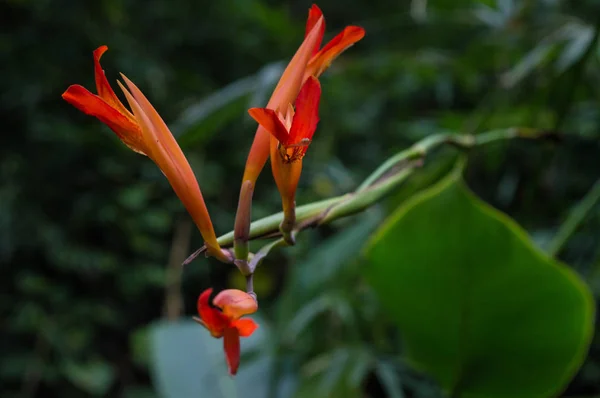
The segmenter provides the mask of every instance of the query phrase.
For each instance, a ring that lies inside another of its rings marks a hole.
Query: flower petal
[[[234,322],[234,326],[238,329],[239,335],[241,337],[248,337],[254,333],[254,332],[259,326],[256,322],[251,319],[247,318],[243,319],[240,319]]]
[[[125,116],[134,121],[134,117],[118,98],[108,82],[100,63],[100,59],[104,53],[108,50],[108,46],[104,45],[99,47],[93,52],[94,62],[95,81],[98,94],[102,99]]]
[[[320,17],[311,31],[308,35],[307,35],[283,73],[266,107],[266,108],[285,112],[287,106],[294,101],[299,91],[304,80],[305,71],[309,60],[313,53],[319,38],[319,31],[324,20]],[[254,185],[270,154],[270,136],[264,128],[259,127],[256,133],[247,159],[243,177],[243,181],[250,180]]]
[[[184,154],[166,125],[158,113],[148,100],[135,84],[129,80],[126,76],[122,75],[131,93],[128,93],[126,89],[122,88],[133,111],[141,126],[152,138],[147,140],[150,151],[155,155],[151,156],[166,176],[178,197],[182,202],[196,224],[208,248],[209,253],[220,258],[223,254],[220,249],[209,214],[196,178]]]
[[[79,85],[72,85],[62,94],[62,98],[84,113],[95,117],[112,129],[117,135],[128,147],[136,152],[146,155],[148,154],[148,149],[144,141],[140,126],[133,120],[125,115],[98,96],[93,94],[83,87]]]
[[[209,305],[210,296],[213,289],[209,288],[204,291],[199,297],[197,303],[197,309],[201,319],[201,323],[209,330],[214,337],[221,337],[229,323],[229,320],[218,310]]]
[[[309,34],[320,18],[323,17],[323,14],[319,7],[314,3],[309,10],[309,13],[306,26],[305,37]],[[312,55],[316,54],[319,50],[325,31],[325,21],[323,18],[323,22],[319,30],[319,35]]]
[[[243,291],[236,289],[227,289],[220,292],[213,300],[213,304],[221,309],[224,315],[233,320],[240,318],[241,316],[253,313],[258,309],[258,305],[254,297]]]
[[[335,37],[326,45],[309,61],[306,74],[318,77],[331,65],[332,61],[340,55],[344,51],[355,43],[363,38],[365,34],[365,30],[361,27],[355,26],[348,26],[339,34]]]
[[[319,120],[318,111],[321,94],[321,87],[317,78],[310,76],[305,83],[302,88],[295,103],[296,107],[295,113],[290,131],[290,141],[294,144],[301,144],[301,141],[306,139],[311,140]]]
[[[235,375],[238,369],[240,361],[240,340],[239,333],[237,328],[226,328],[224,332],[224,347],[225,355],[230,375]]]
[[[253,119],[269,133],[275,137],[279,142],[285,145],[291,140],[287,129],[274,110],[263,108],[252,108],[247,111]]]

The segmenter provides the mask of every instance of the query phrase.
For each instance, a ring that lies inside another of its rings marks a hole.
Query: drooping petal
[[[147,141],[150,151],[156,155],[151,156],[166,176],[177,195],[184,205],[199,229],[210,253],[219,258],[223,255],[219,246],[210,217],[196,178],[185,156],[166,125],[155,109],[139,89],[126,76],[122,75],[131,93],[128,93],[126,89],[122,88],[135,115],[145,133],[153,139]]]
[[[209,305],[210,296],[212,292],[212,287],[204,291],[199,297],[197,304],[197,309],[201,319],[201,323],[208,329],[212,336],[218,338],[222,336],[230,321],[218,310]]]
[[[93,94],[83,87],[79,85],[72,85],[62,94],[62,98],[86,114],[96,117],[114,131],[117,135],[128,147],[136,152],[146,155],[148,154],[148,149],[143,138],[141,128],[134,119],[128,117],[103,99],[98,96]]]
[[[263,108],[252,108],[247,111],[253,119],[269,133],[273,135],[279,142],[285,145],[290,141],[290,137],[287,129],[274,110]]]
[[[241,337],[248,337],[253,334],[256,329],[258,328],[258,324],[254,321],[252,319],[246,318],[244,319],[240,319],[236,321],[235,321],[233,325],[238,329],[239,335]]]
[[[238,369],[240,361],[240,338],[239,333],[237,328],[231,327],[233,328],[226,328],[224,332],[224,347],[225,355],[230,375],[235,375]]]
[[[134,117],[118,98],[110,85],[100,64],[100,59],[104,53],[108,50],[108,46],[104,45],[99,47],[93,52],[94,62],[95,81],[98,95],[114,108],[124,115],[134,121]]]
[[[221,309],[224,315],[233,321],[241,317],[241,316],[253,313],[258,309],[258,305],[253,296],[243,291],[236,289],[227,289],[220,292],[213,300],[213,304]]]
[[[285,111],[285,107],[294,101],[304,80],[305,71],[309,60],[312,55],[317,43],[323,19],[319,18],[311,31],[305,38],[303,42],[290,62],[283,73],[266,107],[277,111]],[[258,128],[247,159],[243,180],[250,180],[254,185],[269,156],[270,142],[270,134],[261,126]]]
[[[294,144],[299,144],[304,139],[312,140],[319,119],[318,115],[318,111],[321,94],[321,87],[317,78],[310,76],[303,86],[295,102],[296,108],[290,131],[290,141]]]
[[[305,37],[309,34],[316,24],[319,19],[324,16],[319,7],[314,3],[309,10],[309,13],[306,26]],[[312,55],[316,54],[319,51],[325,31],[325,21],[323,17],[323,22],[320,28],[319,32],[319,36]]]
[[[365,33],[364,29],[362,27],[354,26],[347,26],[341,33],[336,36],[315,55],[310,60],[307,67],[306,74],[318,77],[331,65],[332,61],[348,48],[364,37]]]

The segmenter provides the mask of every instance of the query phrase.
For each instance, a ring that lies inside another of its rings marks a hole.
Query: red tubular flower
[[[348,26],[321,49],[319,50],[325,31],[325,22],[323,14],[318,6],[314,5],[310,8],[306,28],[305,39],[292,60],[284,72],[269,101],[266,108],[285,113],[288,105],[294,101],[299,89],[310,76],[319,77],[331,64],[333,60],[349,47],[364,37],[365,32],[363,28],[355,26]],[[269,155],[269,134],[259,125],[246,164],[243,180],[250,180],[253,186]]]
[[[251,319],[240,319],[240,317],[256,312],[258,307],[255,299],[247,293],[236,289],[229,289],[222,291],[214,298],[213,303],[218,309],[211,306],[209,300],[213,288],[209,288],[200,295],[197,303],[198,311],[200,318],[193,318],[199,323],[203,325],[211,334],[214,338],[224,338],[224,351],[230,374],[235,375],[239,366],[240,358],[240,337],[249,337],[259,326]]]
[[[265,108],[251,108],[248,113],[272,136],[271,155],[271,162],[274,178],[281,196],[284,214],[284,222],[281,230],[285,233],[290,232],[295,221],[295,195],[302,168],[302,161],[314,134],[319,119],[318,110],[321,93],[320,83],[317,78],[310,76],[304,84],[295,102],[295,109],[289,104],[284,113]]]
[[[311,78],[318,78],[343,51],[364,37],[365,32],[363,28],[355,26],[348,26],[321,49],[319,49],[325,32],[325,23],[322,11],[314,4],[310,9],[306,26],[305,40],[284,72],[266,108],[285,118],[291,103],[295,101],[295,97],[300,87]],[[295,222],[295,191],[301,173],[302,163],[294,161],[301,159],[306,150],[306,141],[288,145],[278,139],[285,137],[275,135],[274,130],[268,131],[264,123],[260,122],[246,164],[242,186],[252,189],[270,153],[274,177],[282,195],[282,203],[285,216],[281,229],[286,239],[291,242],[290,235],[286,236],[284,231],[290,232]],[[236,221],[236,241],[242,241],[247,234],[248,225],[238,225],[248,217],[238,217]],[[290,152],[290,148],[295,148],[289,156],[289,165],[285,167],[280,167],[276,158],[282,155],[282,147],[286,148],[285,153]],[[239,199],[246,198],[251,201],[251,195],[245,195],[242,191]],[[251,205],[243,205],[240,209],[249,209]]]
[[[320,30],[324,22],[321,17],[314,24],[315,29],[307,33],[304,40],[294,56],[284,71],[266,107],[266,108],[284,112],[288,105],[294,101],[304,81],[305,71],[309,61],[315,50],[318,46],[321,39]],[[259,126],[252,144],[245,167],[243,181],[249,180],[254,185],[269,156],[269,147],[270,137],[268,132],[261,126]]]
[[[314,134],[318,121],[318,110],[321,93],[321,89],[319,81],[314,77],[309,77],[303,86],[295,102],[295,109],[289,104],[284,113],[275,111],[267,108],[251,108],[248,112],[258,123],[278,141],[277,150],[282,164],[288,164],[301,160],[305,154]]]
[[[242,260],[246,259],[248,250],[247,241],[250,225],[250,218],[252,195],[256,181],[269,155],[271,147],[270,135],[260,124],[257,130],[247,159],[241,186],[238,207],[238,211],[236,215],[234,231],[234,249],[236,256]],[[294,56],[284,71],[266,107],[284,113],[289,104],[295,100],[304,80],[305,71],[308,62],[318,46],[321,39],[320,30],[323,23],[323,18],[318,18],[314,23],[313,29],[306,35],[304,40]]]
[[[220,248],[200,189],[194,174],[185,156],[163,120],[140,90],[128,79],[122,75],[128,90],[119,82],[133,113],[122,104],[108,82],[100,64],[100,58],[107,50],[108,46],[102,46],[94,51],[94,65],[97,96],[80,85],[72,85],[61,95],[64,99],[86,114],[94,116],[111,128],[124,143],[134,151],[147,156],[155,162],[164,174],[200,230],[210,254],[224,261],[229,261],[229,256]]]

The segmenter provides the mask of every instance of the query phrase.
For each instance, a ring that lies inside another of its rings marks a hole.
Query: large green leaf
[[[562,390],[582,363],[591,339],[593,328],[593,302],[588,288],[569,268],[551,259],[535,248],[523,230],[513,221],[476,198],[465,186],[457,172],[403,205],[376,234],[368,246],[367,254],[370,264],[366,272],[369,280],[392,319],[397,323],[403,336],[408,360],[416,367],[431,374],[452,397],[550,397]]]

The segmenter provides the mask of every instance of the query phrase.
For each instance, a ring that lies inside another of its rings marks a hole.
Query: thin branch
[[[430,136],[418,142],[411,147],[398,153],[387,160],[360,184],[356,191],[340,196],[308,204],[297,208],[296,213],[297,225],[295,230],[300,231],[307,228],[325,224],[361,211],[373,205],[410,176],[423,162],[426,155],[438,147],[444,145],[451,145],[462,150],[466,150],[498,141],[504,141],[516,138],[536,139],[557,137],[555,133],[527,128],[509,128],[490,131],[476,135],[464,134],[439,134]],[[283,211],[252,222],[250,226],[249,239],[260,239],[268,237],[280,237],[279,226],[283,218]],[[224,247],[231,246],[234,240],[234,232],[232,231],[218,238],[219,244]],[[189,264],[195,257],[204,252],[204,247],[198,250],[185,261],[184,265]]]
[[[552,240],[549,246],[548,252],[550,256],[555,257],[561,252],[565,245],[592,209],[600,200],[600,178],[588,192],[584,197],[573,209]]]
[[[189,248],[192,229],[192,223],[187,219],[176,222],[167,269],[167,280],[165,288],[165,293],[164,316],[170,321],[176,320],[181,316],[183,305],[181,294],[181,278],[182,270],[179,265],[185,257],[186,253],[189,252]]]

